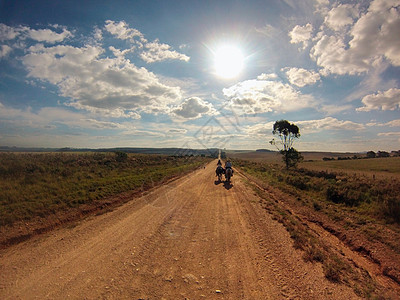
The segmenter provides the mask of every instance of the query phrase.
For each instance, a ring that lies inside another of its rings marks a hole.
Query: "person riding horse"
[[[226,181],[230,182],[230,179],[233,175],[232,163],[228,160],[227,160],[225,164],[225,175]]]
[[[216,176],[218,176],[220,178],[221,175],[225,173],[225,171],[220,160],[218,160],[216,172]]]

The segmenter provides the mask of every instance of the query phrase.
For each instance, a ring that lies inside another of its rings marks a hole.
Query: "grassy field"
[[[194,169],[210,160],[204,157],[178,157],[159,155],[128,154],[121,152],[114,153],[0,153],[0,226],[11,225],[15,222],[23,220],[29,220],[36,217],[45,217],[51,214],[89,204],[94,204],[99,200],[124,192],[134,190],[143,191],[173,177],[181,175]]]
[[[313,161],[301,163],[298,169],[284,170],[282,164],[274,164],[267,162],[260,162],[256,160],[240,160],[236,159],[235,164],[241,167],[243,171],[256,176],[276,186],[293,194],[307,194],[318,203],[326,203],[343,204],[347,207],[358,208],[357,211],[365,217],[371,217],[387,221],[400,223],[400,157],[364,159],[340,161]]]
[[[398,258],[400,254],[400,201],[399,158],[360,159],[356,160],[314,161],[304,162],[296,169],[286,170],[282,164],[272,160],[260,160],[260,156],[253,154],[248,160],[232,158],[234,166],[250,178],[249,184],[254,185],[255,191],[263,200],[263,205],[275,219],[285,226],[294,241],[294,246],[304,251],[304,260],[309,261],[321,262],[326,276],[330,281],[341,282],[353,287],[362,298],[371,299],[383,299],[379,293],[375,291],[376,285],[369,275],[354,273],[350,262],[339,254],[333,252],[296,216],[288,211],[287,207],[318,224],[322,224],[328,231],[333,232],[357,251],[364,251],[374,260],[378,261],[383,270],[383,274],[400,282]],[[284,192],[278,201],[265,192],[272,189]]]
[[[298,168],[305,168],[310,170],[345,173],[351,175],[364,175],[371,178],[376,177],[374,178],[388,179],[392,178],[400,180],[400,157],[377,158],[369,159],[361,159],[339,160],[337,159],[362,155],[355,153],[345,153],[323,152],[301,152],[305,160],[299,164]],[[233,159],[247,160],[260,163],[276,164],[280,166],[284,166],[281,155],[277,152],[260,152],[251,151],[247,152],[228,152],[228,156]],[[335,160],[325,161],[323,159],[324,157],[335,158]]]
[[[314,170],[327,170],[331,172],[343,172],[349,174],[355,174],[364,175],[368,177],[385,179],[392,178],[400,179],[400,157],[390,157],[386,158],[362,159],[350,160],[318,161],[308,161],[300,163],[300,167],[309,169]]]

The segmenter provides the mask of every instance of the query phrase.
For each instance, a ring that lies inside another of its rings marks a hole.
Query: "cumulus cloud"
[[[316,82],[320,80],[320,75],[317,73],[313,71],[309,71],[305,69],[301,68],[284,68],[283,71],[286,71],[286,74],[290,83],[299,87],[303,87],[307,85],[311,85],[316,83]]]
[[[7,45],[1,45],[0,48],[0,59],[7,56],[12,50],[12,48]]]
[[[276,79],[278,78],[277,74],[273,73],[265,74],[267,73],[263,73],[258,76],[257,77],[258,80],[265,80]]]
[[[353,6],[349,4],[339,4],[339,5],[333,8],[328,12],[326,17],[325,20],[325,24],[332,29],[338,31],[342,29],[347,25],[349,25],[353,24],[354,20],[358,15],[358,10]]]
[[[2,23],[0,23],[0,41],[12,40],[16,38],[21,32],[24,29],[21,27],[16,28],[8,26]]]
[[[24,39],[28,38],[36,41],[49,43],[53,43],[60,42],[66,39],[66,38],[73,37],[72,33],[64,27],[57,25],[52,25],[53,28],[56,29],[62,28],[62,32],[59,33],[53,30],[49,29],[40,29],[36,30],[25,26],[13,27],[8,26],[4,24],[0,24],[0,41],[12,40],[18,37]]]
[[[357,108],[357,111],[361,111],[384,110],[398,110],[400,107],[400,89],[394,88],[382,92],[380,91],[375,94],[371,94],[363,97],[362,102],[364,105],[363,107]]]
[[[400,12],[398,8],[400,4],[400,0],[373,0],[365,13],[361,13],[359,6],[343,5],[335,6],[326,12],[325,23],[327,26],[320,31],[313,40],[314,44],[310,51],[310,56],[316,61],[319,66],[323,67],[323,73],[328,74],[332,73],[341,75],[348,74],[353,75],[367,72],[373,66],[379,65],[383,58],[395,66],[400,66],[400,39],[392,37],[397,36],[400,29]],[[338,33],[333,33],[326,29],[329,28],[336,30],[344,30],[344,32]]]
[[[289,84],[285,84],[279,81],[261,80],[257,79],[240,82],[228,88],[223,88],[223,94],[228,98],[230,103],[233,107],[241,110],[246,114],[270,112],[284,112],[297,110],[303,108],[312,106],[314,102],[312,95],[304,95],[294,89]]]
[[[171,49],[170,45],[160,43],[159,40],[154,40],[156,41],[146,43],[144,47],[146,50],[141,53],[140,56],[145,62],[150,63],[167,60],[176,60],[189,61],[190,58],[187,56]]]
[[[115,36],[119,39],[124,40],[130,40],[134,45],[138,46],[141,51],[139,55],[142,60],[148,63],[151,63],[168,60],[176,60],[189,61],[190,58],[184,54],[178,52],[174,50],[172,50],[170,45],[161,42],[157,39],[150,43],[139,30],[132,28],[124,21],[117,22],[109,20],[106,21],[105,29],[110,33]]]
[[[63,27],[63,31],[60,33],[55,32],[49,29],[43,29],[37,30],[31,29],[27,31],[28,36],[32,39],[40,42],[44,42],[51,43],[60,42],[69,37],[72,37],[73,35],[71,32],[64,28]]]
[[[172,87],[162,84],[156,76],[144,68],[138,68],[128,60],[121,57],[113,58],[99,58],[104,50],[97,46],[74,47],[70,46],[63,46],[45,47],[41,44],[28,48],[28,54],[23,57],[23,63],[29,71],[28,76],[49,82],[59,87],[61,95],[72,100],[69,104],[77,108],[108,115],[137,118],[139,112],[155,113],[168,111],[168,105],[175,103],[181,99],[181,90],[177,87]]]
[[[106,31],[107,31],[118,38],[118,39],[125,40],[129,39],[132,40],[136,37],[143,38],[143,34],[138,30],[133,28],[130,28],[128,24],[124,21],[116,22],[111,20],[107,20],[106,23],[105,27]]]
[[[186,119],[195,119],[199,118],[203,115],[212,115],[216,114],[216,110],[213,108],[212,104],[205,101],[198,97],[192,97],[187,99],[182,103],[182,104],[171,110],[172,113],[179,117]]]
[[[303,45],[303,49],[305,49],[308,45],[308,41],[310,40],[312,31],[313,29],[312,25],[309,23],[304,26],[296,25],[289,33],[290,38],[291,36],[291,40],[290,42],[294,44],[298,43],[302,43]]]

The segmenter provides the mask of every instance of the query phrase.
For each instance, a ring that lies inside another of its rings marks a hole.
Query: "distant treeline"
[[[389,157],[399,157],[400,155],[400,150],[396,151],[391,151],[390,153],[386,151],[379,151],[375,153],[374,151],[369,151],[364,155],[353,155],[352,157],[346,156],[348,157],[338,157],[337,160],[343,160],[362,159],[378,158]],[[326,161],[332,161],[336,159],[333,157],[323,157],[323,160]]]
[[[12,147],[0,147],[0,152],[120,152],[142,154],[158,154],[181,157],[182,156],[197,156],[217,158],[218,157],[219,149],[214,148],[206,149],[196,149],[174,148],[136,148],[128,147],[106,148],[93,149],[91,148],[72,148],[68,147],[62,148],[34,148]],[[223,151],[220,156],[224,157],[226,156]]]

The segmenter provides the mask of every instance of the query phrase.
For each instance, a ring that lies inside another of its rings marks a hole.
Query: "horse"
[[[218,179],[221,183],[222,179],[222,174],[226,173],[225,172],[225,170],[221,167],[223,166],[218,166],[216,170],[216,174],[218,177]]]
[[[228,167],[229,168],[226,168],[225,172],[225,176],[226,182],[230,182],[230,180],[233,174],[233,172],[232,168]]]

